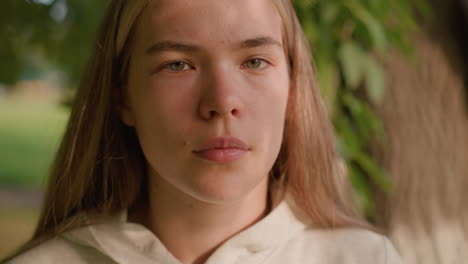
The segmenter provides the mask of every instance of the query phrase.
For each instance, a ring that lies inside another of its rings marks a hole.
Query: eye
[[[175,61],[177,62],[172,62],[163,66],[163,70],[164,69],[175,72],[179,72],[187,70],[188,70],[192,67],[190,65],[183,61]]]
[[[243,68],[256,69],[262,69],[268,66],[269,63],[262,59],[254,58],[249,60],[242,66]]]

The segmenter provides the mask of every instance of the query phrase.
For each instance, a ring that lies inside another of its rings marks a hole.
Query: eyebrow
[[[146,50],[146,54],[149,55],[156,53],[167,51],[192,52],[196,52],[201,50],[202,48],[196,45],[186,43],[182,42],[170,41],[161,41],[154,44]],[[274,46],[282,48],[282,44],[278,41],[271,37],[265,36],[260,36],[258,37],[241,41],[239,47],[243,49],[248,48],[253,48],[269,46]]]
[[[253,48],[265,46],[276,46],[280,48],[282,48],[282,44],[278,41],[272,38],[273,37],[264,36],[260,36],[252,39],[248,39],[241,42],[240,47],[243,48]]]

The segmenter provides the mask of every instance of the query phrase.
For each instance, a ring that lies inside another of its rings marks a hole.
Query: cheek
[[[193,88],[193,78],[173,78],[156,78],[150,79],[148,86],[148,91],[146,95],[150,100],[159,105],[158,109],[164,117],[172,119],[176,116],[180,117],[181,113],[186,115],[192,112],[190,110],[195,103],[195,91]]]
[[[259,143],[257,147],[258,153],[266,159],[268,164],[272,165],[278,154],[283,138],[283,134],[285,119],[289,90],[289,81],[287,75],[282,75],[278,74],[273,78],[265,79],[262,83],[263,90],[262,88],[256,98],[252,103],[252,107],[251,112],[254,117],[252,121],[251,133],[257,138],[253,139]]]
[[[169,80],[152,78],[146,86],[147,88],[140,95],[140,101],[145,102],[139,105],[140,111],[143,114],[139,117],[145,118],[156,119],[159,126],[165,130],[172,130],[177,129],[177,125],[186,123],[187,119],[191,117],[195,103],[195,97],[193,93],[193,89],[190,89],[192,81],[187,79],[181,78],[177,80],[173,78]]]
[[[148,159],[152,159],[155,157],[173,157],[178,149],[185,144],[184,137],[187,132],[193,110],[194,101],[194,97],[182,90],[183,86],[178,81],[177,85],[170,85],[174,83],[152,81],[146,86],[147,88],[140,93],[134,103],[136,112],[136,128],[141,145]]]
[[[252,99],[253,110],[251,112],[255,117],[255,121],[264,126],[270,131],[273,132],[281,130],[284,122],[286,109],[288,100],[289,88],[289,82],[287,74],[282,71],[277,73],[274,77],[270,77],[259,80],[253,85],[257,87],[261,87]]]

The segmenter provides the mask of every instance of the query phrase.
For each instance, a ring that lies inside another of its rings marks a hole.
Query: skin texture
[[[150,5],[141,16],[133,38],[126,102],[121,113],[123,122],[135,128],[148,165],[150,204],[145,225],[153,231],[175,257],[185,263],[202,263],[225,240],[262,218],[267,210],[268,173],[276,160],[281,145],[289,90],[289,79],[285,55],[282,46],[281,20],[272,2],[267,0],[164,0]],[[221,136],[232,136],[243,140],[250,149],[241,159],[227,163],[217,163],[204,160],[194,155],[193,150],[201,148],[209,139]],[[167,42],[185,44],[184,49],[175,49]]]

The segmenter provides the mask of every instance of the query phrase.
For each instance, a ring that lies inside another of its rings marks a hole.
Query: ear
[[[126,125],[132,127],[134,127],[136,122],[135,119],[135,115],[127,96],[125,96],[120,102],[118,106],[118,110],[121,121]]]
[[[133,127],[135,126],[135,121],[134,114],[132,110],[132,109],[127,106],[123,106],[119,107],[120,118],[124,124],[128,126]]]

